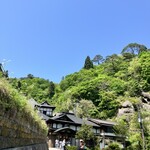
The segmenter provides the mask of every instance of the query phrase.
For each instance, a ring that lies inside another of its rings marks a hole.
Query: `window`
[[[77,131],[80,130],[80,126],[77,126]]]
[[[58,124],[57,127],[57,128],[61,128],[62,126],[62,124]]]
[[[113,133],[113,131],[112,127],[107,127],[107,128],[106,132],[111,133]]]
[[[52,114],[48,111],[47,110],[46,115],[50,116]]]
[[[93,132],[96,133],[96,129],[94,128],[93,127]]]
[[[97,133],[100,133],[100,129],[97,129]]]
[[[57,128],[57,124],[55,123],[53,123],[53,128]]]
[[[48,113],[46,111],[42,111],[44,112],[42,113],[46,115]]]
[[[52,116],[52,112],[51,111],[47,111],[46,115],[51,116]]]
[[[72,125],[70,125],[70,127],[72,130],[76,130],[76,127]]]
[[[48,108],[47,107],[47,111],[52,111],[52,109]]]

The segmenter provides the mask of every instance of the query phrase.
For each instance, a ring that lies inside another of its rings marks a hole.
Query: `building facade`
[[[99,125],[96,124],[90,121],[81,119],[81,118],[76,117],[73,113],[69,113],[63,112],[64,113],[59,113],[59,114],[53,117],[46,121],[47,124],[49,129],[48,133],[49,141],[49,145],[50,147],[54,147],[55,139],[59,139],[59,141],[62,141],[64,139],[67,141],[65,142],[70,144],[68,145],[76,145],[80,144],[77,142],[79,142],[75,137],[76,134],[80,129],[83,124],[85,124],[89,125],[93,127],[93,131],[95,135],[99,135],[100,134],[100,130]]]
[[[49,147],[55,147],[55,143],[56,139],[60,142],[61,142],[65,139],[67,145],[79,145],[79,140],[75,138],[76,133],[80,130],[81,126],[84,124],[92,126],[92,128],[94,135],[99,137],[99,143],[100,149],[107,147],[109,144],[110,143],[115,141],[118,142],[124,147],[124,139],[126,139],[122,136],[119,136],[114,133],[113,126],[117,124],[114,122],[107,121],[98,119],[91,119],[93,118],[87,119],[86,120],[75,116],[75,114],[66,112],[59,113],[55,115],[53,115],[53,112],[55,108],[54,106],[50,106],[47,101],[43,102],[44,103],[38,104],[34,99],[30,99],[29,102],[32,107],[33,108],[37,110],[41,119],[45,120],[48,127],[48,143]]]
[[[114,128],[113,128],[117,123],[109,121],[102,120],[98,119],[89,119],[89,121],[90,121],[98,125],[99,125],[100,131],[100,149],[102,149],[106,147],[111,143],[113,142],[117,142],[121,144],[119,145],[123,148],[125,145],[125,137],[124,137],[121,135],[116,135],[114,132]]]

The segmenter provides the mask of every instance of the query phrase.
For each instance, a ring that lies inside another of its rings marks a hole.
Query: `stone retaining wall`
[[[42,136],[44,135],[38,132],[38,128],[36,128],[36,126],[27,125],[26,123],[18,122],[18,120],[12,120],[6,117],[2,116],[0,116],[0,149],[5,148],[13,147],[17,147],[24,146],[32,144],[45,143],[46,141],[46,136]]]
[[[3,150],[48,150],[48,147],[46,143],[42,143],[44,144],[39,144],[31,145],[23,147],[12,148],[2,149]]]
[[[39,118],[38,117],[37,113],[28,106],[26,99],[10,86],[8,82],[1,78],[0,83],[0,150],[6,148],[18,147],[22,147],[34,144],[45,143],[46,143],[47,129],[46,124]]]

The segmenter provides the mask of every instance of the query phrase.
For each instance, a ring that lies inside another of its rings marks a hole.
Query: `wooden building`
[[[49,117],[53,117],[53,112],[55,108],[54,106],[50,106],[47,101],[45,101],[39,105],[36,105],[38,111],[43,114]]]
[[[46,101],[44,101],[44,102],[40,104],[36,102],[32,97],[31,99],[28,100],[30,101],[28,101],[30,105],[33,109],[38,110],[38,113],[41,118],[41,119],[46,121],[51,117],[53,117],[53,112],[55,108],[55,106],[50,106],[48,102]]]
[[[122,144],[122,147],[124,147],[124,138],[126,137],[116,135],[113,130],[113,126],[117,124],[114,122],[107,121],[98,119],[90,119],[86,120],[76,117],[75,114],[71,113],[64,112],[56,114],[54,117],[53,112],[55,108],[54,106],[50,106],[47,101],[43,102],[44,103],[38,104],[34,99],[30,99],[29,102],[30,104],[33,108],[38,110],[39,115],[41,118],[41,119],[45,120],[47,124],[49,129],[48,132],[48,141],[49,147],[54,147],[55,145],[55,141],[57,138],[60,142],[61,141],[64,139],[67,141],[65,142],[71,145],[79,145],[79,143],[78,139],[74,138],[78,130],[79,131],[83,123],[84,124],[90,125],[94,128],[93,129],[94,134],[100,138],[100,144],[99,142],[100,148],[101,149],[107,147],[109,143],[113,142],[114,141],[118,142]]]
[[[61,140],[66,139],[66,142],[69,142],[70,145],[78,145],[78,140],[76,139],[75,138],[76,133],[80,128],[82,124],[92,125],[91,126],[93,127],[93,131],[95,135],[99,135],[100,134],[100,130],[99,125],[96,124],[90,121],[81,119],[81,118],[76,117],[73,113],[69,113],[63,112],[64,113],[59,113],[59,114],[53,117],[46,121],[47,124],[49,128],[48,134],[49,142],[50,147],[54,147],[55,139],[57,139]]]
[[[116,126],[116,123],[114,122],[108,121],[97,119],[89,119],[89,121],[90,121],[98,125],[99,125],[100,129],[100,149],[107,147],[111,142],[116,142],[120,143],[121,147],[123,148],[125,145],[124,140],[125,142],[125,137],[121,135],[117,135],[114,133],[114,129],[113,128],[115,124]]]

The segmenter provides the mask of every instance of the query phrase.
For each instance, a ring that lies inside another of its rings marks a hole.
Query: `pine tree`
[[[84,69],[89,69],[93,68],[93,63],[88,55],[87,58],[85,60]]]
[[[52,98],[54,96],[55,92],[55,86],[53,82],[51,80],[49,87],[49,97]]]

